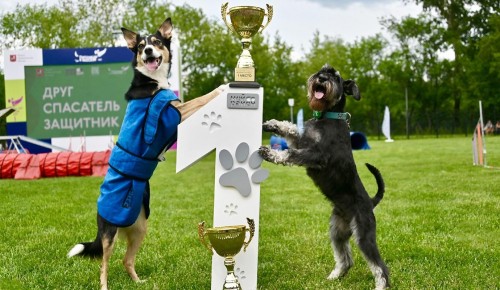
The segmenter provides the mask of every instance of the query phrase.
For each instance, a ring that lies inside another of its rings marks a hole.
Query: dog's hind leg
[[[376,226],[374,214],[372,212],[371,215],[360,217],[359,215],[353,222],[354,236],[355,234],[356,241],[367,262],[374,277],[376,286],[375,289],[380,290],[390,287],[389,278],[389,271],[382,259],[379,252],[376,241]]]
[[[99,215],[98,220],[98,224],[99,230],[102,234],[102,240],[103,252],[101,269],[100,274],[100,278],[101,290],[108,290],[108,282],[107,284],[108,277],[109,261],[112,254],[117,235],[117,227],[114,226],[108,223],[103,219]]]
[[[142,282],[138,276],[135,270],[135,259],[137,252],[138,252],[147,232],[147,220],[145,214],[144,207],[142,207],[139,217],[133,225],[129,227],[120,229],[120,231],[124,233],[127,241],[127,248],[125,256],[123,262],[123,264],[127,272],[133,281],[138,282]]]
[[[332,246],[335,262],[335,267],[328,277],[330,280],[339,278],[346,274],[353,264],[351,249],[349,242],[352,232],[349,223],[345,219],[345,218],[333,213],[331,218],[330,229],[330,235]]]

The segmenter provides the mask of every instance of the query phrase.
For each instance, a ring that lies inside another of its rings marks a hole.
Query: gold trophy
[[[245,225],[225,226],[205,229],[205,221],[198,224],[198,232],[200,240],[205,247],[213,254],[213,249],[220,256],[225,258],[224,263],[227,270],[227,275],[223,286],[223,290],[230,289],[236,289],[240,290],[242,289],[238,280],[234,273],[235,262],[234,258],[240,251],[244,245],[243,249],[245,252],[254,235],[255,231],[255,224],[253,219],[247,218],[249,229]],[[246,232],[249,231],[249,240],[245,243]],[[206,243],[205,236],[208,236],[210,244]]]
[[[273,7],[267,3],[267,13],[266,15],[265,10],[259,7],[251,6],[238,6],[230,8],[227,12],[228,3],[226,3],[221,6],[221,14],[224,21],[229,28],[240,37],[243,49],[243,51],[239,58],[235,72],[235,81],[255,81],[255,74],[254,63],[250,54],[251,38],[258,33],[262,32],[272,19],[273,13]],[[264,17],[267,16],[267,23],[263,26]],[[227,19],[227,15],[229,15],[231,23],[228,23]]]

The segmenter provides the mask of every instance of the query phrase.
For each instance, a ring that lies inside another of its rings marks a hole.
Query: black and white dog
[[[349,240],[352,235],[364,255],[375,278],[376,289],[384,289],[389,287],[389,272],[379,253],[376,241],[376,222],[373,210],[383,197],[384,190],[384,182],[378,170],[370,164],[366,165],[377,181],[378,191],[374,197],[370,198],[358,175],[352,153],[349,126],[349,113],[344,112],[346,101],[346,95],[351,95],[358,101],[361,97],[357,86],[353,80],[344,80],[336,70],[329,65],[325,65],[308,79],[308,100],[310,108],[314,110],[315,118],[305,122],[304,131],[301,135],[296,126],[288,121],[281,121],[271,120],[264,122],[263,129],[286,138],[290,149],[282,151],[273,150],[267,146],[262,146],[259,150],[260,155],[266,160],[275,164],[290,165],[297,165],[306,167],[307,173],[321,191],[333,204],[333,210],[330,223],[330,236],[336,264],[328,279],[336,279],[346,274],[353,264]]]
[[[170,18],[167,18],[154,34],[144,36],[122,27],[123,34],[129,48],[134,54],[132,61],[134,76],[130,87],[125,95],[128,104],[116,145],[111,153],[108,170],[100,189],[100,194],[97,204],[97,235],[94,241],[76,244],[68,254],[68,258],[77,255],[96,257],[102,257],[100,280],[102,290],[108,289],[108,272],[109,262],[117,236],[121,233],[127,240],[127,249],[123,263],[132,281],[141,282],[135,270],[135,257],[146,234],[150,194],[149,180],[164,152],[176,141],[178,124],[183,121],[215,97],[225,88],[222,86],[207,94],[182,104],[170,89],[167,77],[170,70],[171,58],[170,46],[173,26]]]

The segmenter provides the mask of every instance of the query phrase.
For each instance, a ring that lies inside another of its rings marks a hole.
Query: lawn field
[[[384,177],[386,185],[385,197],[375,210],[378,224],[377,239],[381,253],[391,272],[392,289],[500,289],[500,136],[487,137],[488,164],[499,168],[495,169],[472,166],[471,136],[450,138],[397,140],[392,143],[369,139],[371,150],[355,151],[354,155],[362,181],[372,196],[376,191],[376,182],[363,163],[368,162],[378,167]],[[96,203],[102,178],[94,177],[44,178],[32,181],[0,180],[0,289],[99,289],[99,261],[86,258],[66,258],[67,252],[75,243],[92,240],[95,236]],[[331,206],[307,177],[303,168],[278,166],[263,162],[263,167],[270,169],[270,176],[261,186],[260,235],[258,277],[258,289],[373,289],[374,281],[368,267],[357,248],[353,246],[355,264],[347,276],[338,281],[326,280],[334,265],[329,239],[328,224]],[[182,173],[175,175],[175,152],[168,152],[166,162],[160,163],[151,181],[152,193],[148,235],[137,258],[136,270],[145,283],[136,284],[130,280],[120,262],[126,249],[123,241],[118,243],[110,264],[109,283],[111,289],[210,289],[211,256],[197,238],[197,224],[204,219],[210,226],[212,219],[215,157],[213,153]]]

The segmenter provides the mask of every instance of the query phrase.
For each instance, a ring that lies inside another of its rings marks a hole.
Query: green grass
[[[386,183],[386,196],[375,211],[378,223],[378,241],[381,252],[390,269],[393,289],[500,289],[500,170],[472,166],[470,137],[435,139],[398,140],[392,144],[370,139],[371,150],[354,152],[359,172],[367,190],[373,194],[376,190],[375,180],[362,163],[368,162],[380,168]],[[99,261],[85,258],[66,259],[67,252],[76,242],[93,240],[95,234],[96,200],[102,178],[88,177],[43,179],[31,181],[0,180],[0,289],[99,289]],[[334,264],[328,237],[328,222],[331,208],[306,175],[304,168],[276,166],[265,163],[272,175],[261,185],[261,203],[258,284],[260,289],[372,289],[374,285],[372,276],[358,249],[354,246],[355,265],[347,276],[339,281],[325,280]],[[120,263],[125,249],[123,242],[119,243],[111,260],[109,280],[111,289],[210,289],[211,257],[197,239],[197,223],[202,220],[212,222],[214,170],[214,153],[210,155],[183,173],[175,174],[175,153],[170,152],[167,162],[160,164],[152,179],[152,209],[148,235],[137,258],[137,273],[148,281],[140,285],[131,282]],[[500,137],[488,137],[488,164],[500,166]]]

